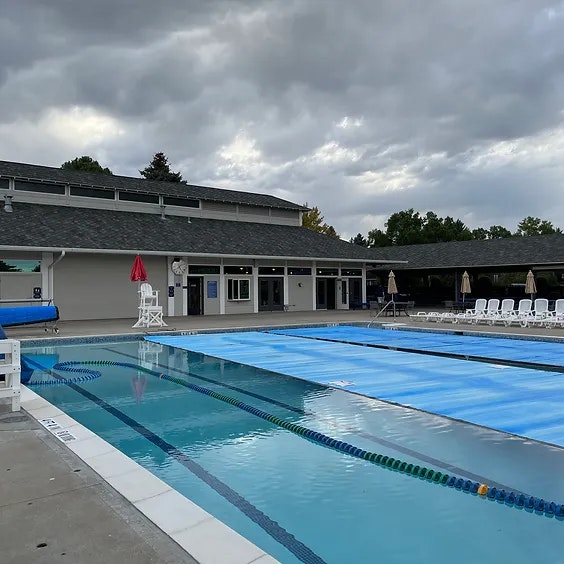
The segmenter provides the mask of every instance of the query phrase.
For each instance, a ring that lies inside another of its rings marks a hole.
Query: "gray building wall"
[[[290,311],[311,311],[313,308],[312,304],[313,278],[310,276],[288,276],[288,302]]]
[[[130,272],[135,256],[121,255],[104,255],[69,253],[54,268],[54,303],[59,307],[60,319],[67,320],[137,318],[139,302],[136,283],[130,282]],[[163,311],[166,316],[166,298],[167,294],[166,275],[166,257],[143,257],[149,282],[155,290],[159,290],[159,304],[163,305]]]

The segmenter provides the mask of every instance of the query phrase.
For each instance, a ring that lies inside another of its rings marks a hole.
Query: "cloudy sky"
[[[327,221],[345,238],[383,226],[390,214],[408,208],[461,219],[471,228],[500,224],[512,230],[527,215],[549,220],[564,229],[564,2],[553,0],[299,0],[0,0],[0,159],[54,166],[80,155],[90,155],[117,174],[137,176],[157,151],[164,151],[173,166],[191,183],[272,194],[295,202],[318,206]]]

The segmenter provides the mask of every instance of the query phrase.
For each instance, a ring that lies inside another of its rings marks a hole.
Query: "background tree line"
[[[152,180],[173,182],[187,184],[182,178],[181,173],[171,171],[169,162],[166,156],[163,152],[157,152],[153,157],[149,165],[139,172],[145,179]],[[112,171],[109,168],[101,166],[98,161],[89,156],[82,156],[66,162],[61,165],[61,169],[76,170],[84,172],[92,172],[113,175]]]
[[[530,216],[526,217],[518,224],[517,229],[514,233],[500,225],[492,225],[489,229],[479,228],[472,230],[465,225],[460,219],[456,220],[449,216],[442,218],[435,213],[430,211],[423,215],[411,209],[393,213],[385,223],[385,230],[375,229],[369,231],[366,237],[359,233],[354,237],[350,239],[351,243],[367,247],[379,247],[455,241],[497,239],[520,236],[530,236],[562,233],[561,228],[555,228],[551,222]]]

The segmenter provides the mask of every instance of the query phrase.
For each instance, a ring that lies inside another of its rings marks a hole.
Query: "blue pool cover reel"
[[[45,322],[56,321],[59,319],[59,312],[57,306],[50,306],[28,306],[4,308],[0,308],[0,325],[7,327]]]

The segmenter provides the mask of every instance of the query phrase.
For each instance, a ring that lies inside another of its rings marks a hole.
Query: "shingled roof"
[[[377,252],[301,227],[262,223],[168,216],[162,218],[159,214],[137,213],[18,202],[13,207],[13,213],[7,213],[0,209],[0,247],[39,248],[47,250],[84,250],[150,252],[169,254],[183,254],[230,255],[256,257],[297,257],[343,260],[376,261]]]
[[[470,268],[491,268],[496,267],[557,265],[564,266],[564,234],[526,237],[515,237],[500,239],[462,241],[377,248],[371,249],[380,262],[384,258],[391,260],[407,260],[408,264],[395,267],[397,269],[420,270]]]
[[[189,184],[147,180],[143,178],[139,178],[99,173],[86,172],[7,161],[0,161],[0,177],[75,185],[80,186],[114,189],[131,192],[139,192],[185,198],[221,202],[295,210],[306,210],[309,208],[269,195],[193,185]]]

